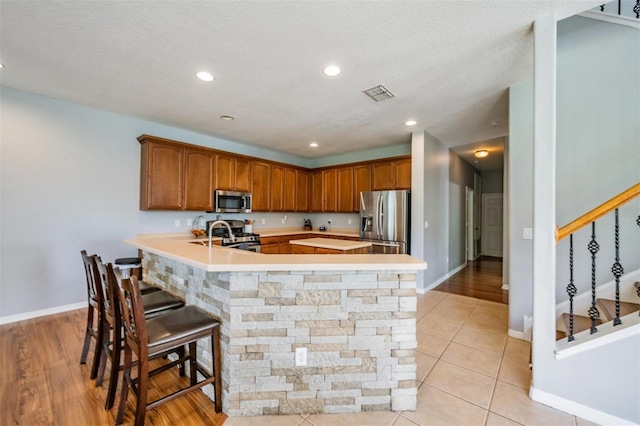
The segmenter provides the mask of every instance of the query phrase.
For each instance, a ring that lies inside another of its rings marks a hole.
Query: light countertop
[[[328,238],[312,238],[308,239],[301,239],[288,241],[290,244],[295,245],[307,246],[314,247],[345,251],[368,247],[372,244],[369,242],[353,241],[332,239]]]
[[[320,231],[316,228],[310,231],[303,229],[299,227],[295,228],[282,228],[260,229],[253,226],[253,232],[258,233],[262,237],[281,236],[295,234],[312,234],[316,235],[318,234],[338,236],[353,237],[359,238],[359,231],[356,229],[340,229],[338,228],[327,231]]]
[[[312,254],[307,255],[291,254],[265,254],[216,246],[210,248],[201,244],[191,244],[198,240],[189,235],[174,235],[161,234],[157,235],[147,235],[125,240],[125,242],[139,249],[153,253],[207,271],[311,271],[315,270],[332,271],[359,270],[386,271],[416,271],[426,269],[427,265],[423,260],[403,254],[386,255],[378,254],[353,254],[348,256],[325,254],[318,255]]]

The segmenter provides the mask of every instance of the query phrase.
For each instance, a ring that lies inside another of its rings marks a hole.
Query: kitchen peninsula
[[[186,236],[146,236],[126,241],[142,251],[145,280],[185,299],[187,304],[198,306],[221,320],[223,411],[229,416],[285,414],[332,413],[391,410],[415,410],[417,390],[415,384],[416,314],[416,272],[426,268],[426,262],[406,255],[330,255],[263,254],[214,246],[210,248],[192,244],[193,239]],[[296,363],[298,347],[308,352]],[[201,345],[205,359],[211,356],[206,345]]]

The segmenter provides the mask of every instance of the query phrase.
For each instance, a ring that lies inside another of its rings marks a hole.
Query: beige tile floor
[[[507,337],[508,307],[503,304],[430,290],[426,295],[418,295],[417,326],[418,349],[416,354],[418,395],[417,410],[402,412],[369,412],[350,414],[337,414],[246,417],[227,419],[223,426],[398,426],[457,425],[585,425],[590,423],[579,418],[530,400],[527,394],[532,374],[529,368],[529,343]]]

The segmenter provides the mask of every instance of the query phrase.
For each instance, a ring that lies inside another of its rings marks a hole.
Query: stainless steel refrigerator
[[[370,253],[381,254],[410,254],[410,190],[400,191],[383,191],[361,192],[360,197],[360,240],[371,242]]]

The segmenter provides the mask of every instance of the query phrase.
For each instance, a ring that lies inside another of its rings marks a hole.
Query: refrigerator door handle
[[[379,238],[382,234],[382,225],[384,216],[383,207],[383,200],[382,196],[378,196],[378,208],[377,229],[377,233]]]

